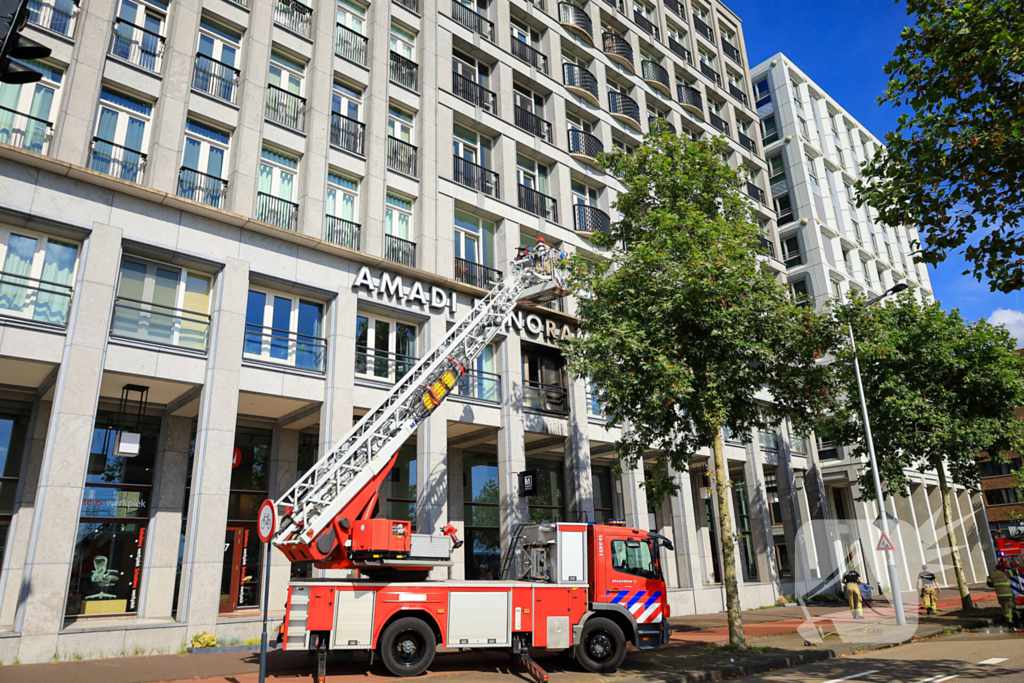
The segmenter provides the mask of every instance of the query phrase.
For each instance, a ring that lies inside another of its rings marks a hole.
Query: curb
[[[819,651],[797,652],[788,651],[783,655],[770,654],[756,657],[743,664],[723,666],[715,669],[685,672],[676,672],[643,676],[623,680],[622,683],[710,683],[720,680],[770,672],[833,659],[836,655],[830,650],[817,650]]]
[[[260,652],[260,644],[255,645],[218,646],[216,647],[191,647],[187,649],[190,654],[204,654],[213,653],[236,652],[247,651]],[[276,643],[268,642],[267,652],[273,651],[279,647]]]

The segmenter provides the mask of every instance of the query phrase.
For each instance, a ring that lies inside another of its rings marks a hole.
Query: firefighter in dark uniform
[[[1004,615],[1007,624],[1012,626],[1014,619],[1014,607],[1015,599],[1011,587],[1010,580],[1005,561],[1000,559],[993,571],[988,577],[987,584],[995,589],[996,596]]]
[[[855,567],[851,567],[849,571],[843,575],[842,580],[845,587],[845,594],[852,614],[854,619],[864,619],[863,614],[862,600],[859,585],[861,582],[861,578]]]
[[[918,576],[917,587],[927,615],[931,615],[937,612],[937,597],[939,590],[935,575],[929,571],[927,565],[922,565],[922,570]]]

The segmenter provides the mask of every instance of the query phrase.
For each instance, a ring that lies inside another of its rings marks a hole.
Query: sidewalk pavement
[[[632,650],[617,673],[606,677],[624,681],[632,679],[665,683],[706,681],[785,668],[875,648],[830,637],[813,646],[805,645],[805,638],[796,631],[811,617],[826,631],[846,625],[867,628],[893,618],[892,610],[865,611],[867,619],[854,623],[841,603],[805,608],[794,606],[747,611],[743,613],[745,635],[753,650],[737,653],[721,646],[729,641],[725,613],[669,618],[673,631],[669,645],[658,650],[643,652]],[[5,683],[155,683],[160,681],[218,683],[257,683],[259,655],[257,651],[132,657],[1,667],[0,679]],[[532,681],[515,658],[501,652],[440,652],[425,677],[451,676],[453,683],[496,683],[500,677],[513,675],[524,681]],[[999,612],[992,592],[982,586],[971,594],[981,609],[962,615],[958,595],[946,593],[939,603],[940,615],[919,618],[916,637],[932,637],[945,629],[977,628],[990,623]],[[358,652],[348,661],[333,659],[328,666],[328,683],[352,683],[370,680],[395,681],[378,659],[371,666],[366,655]],[[305,652],[269,652],[267,681],[285,683],[312,680],[316,660]],[[549,672],[551,683],[581,683],[594,680],[564,653],[539,651],[532,653],[539,664]],[[915,604],[907,603],[908,612]]]

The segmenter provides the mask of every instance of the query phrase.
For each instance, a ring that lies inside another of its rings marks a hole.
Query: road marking
[[[958,675],[951,675],[944,677],[935,679],[932,683],[940,683],[956,678],[958,678]]]
[[[846,681],[879,672],[877,670],[870,670],[855,674],[846,677],[833,679],[823,682],[826,683],[839,683],[842,681]]]
[[[1000,658],[991,658],[978,663],[983,665],[987,664],[998,664],[1005,661],[1008,661],[1008,658]]]

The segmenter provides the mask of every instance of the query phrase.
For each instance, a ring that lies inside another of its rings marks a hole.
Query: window
[[[499,578],[501,553],[499,522],[500,505],[497,459],[496,455],[463,451],[463,475],[465,534],[465,564],[466,578],[471,580]]]
[[[808,177],[812,191],[819,196],[821,195],[821,191],[818,178],[816,171],[815,160],[811,156],[805,155]]]
[[[801,305],[810,306],[812,301],[806,279],[802,279],[791,283],[791,290],[794,296],[794,299]]]
[[[257,202],[257,219],[285,229],[297,230],[298,204],[293,202],[293,187],[296,180],[299,159],[264,147],[261,154],[261,160]]]
[[[731,476],[733,503],[736,519],[736,530],[739,542],[740,557],[744,582],[756,582],[759,577],[756,552],[753,544],[751,520],[747,490],[747,482],[740,476]]]
[[[481,172],[479,168],[486,169],[491,166],[491,155],[492,141],[487,137],[480,135],[457,124],[454,124],[453,135],[453,152],[455,159],[455,181],[482,191],[492,196],[497,189],[496,184],[496,174]]]
[[[415,61],[415,51],[416,35],[410,31],[393,24],[392,23],[390,34],[390,50],[410,61]]]
[[[625,573],[652,579],[659,578],[660,572],[656,560],[656,553],[648,540],[621,540],[617,539],[610,542],[613,569]]]
[[[332,101],[332,112],[338,114],[354,121],[360,121],[361,110],[362,106],[362,93],[336,82],[333,86]]]
[[[1024,503],[1024,497],[1014,488],[1002,488],[1000,489],[993,489],[985,490],[986,501],[988,505],[1002,505]]]
[[[292,128],[301,130],[304,126],[305,102],[303,96],[303,83],[304,65],[274,52],[269,68],[265,117],[270,120]]]
[[[754,83],[755,107],[759,109],[771,102],[771,94],[767,77],[760,80]]]
[[[31,403],[0,400],[0,568],[3,568],[4,554],[15,509],[16,491],[20,476],[28,426],[31,415]]]
[[[206,350],[208,341],[210,292],[212,279],[209,275],[178,267],[133,257],[124,257],[121,263],[110,336],[202,351]]]
[[[358,212],[359,181],[329,170],[328,177],[326,204],[326,232],[325,239],[330,242],[356,250],[360,248],[361,239]]]
[[[762,143],[765,145],[771,144],[779,139],[779,135],[776,120],[774,115],[771,115],[761,120],[762,134]]]
[[[179,173],[178,195],[196,201],[219,208],[223,208],[226,196],[227,184],[224,178],[229,139],[229,135],[189,119],[186,123],[185,145],[183,153],[182,168]]]
[[[383,484],[381,493],[385,519],[406,520],[412,524],[412,532],[416,532],[417,463],[416,445],[414,441],[400,446],[396,460],[387,478]]]
[[[405,240],[412,241],[412,201],[397,196],[389,193],[386,200],[385,230],[386,234],[395,236]]]
[[[288,365],[307,370],[323,371],[326,341],[322,337],[323,304],[258,289],[250,289],[247,302],[244,350],[244,357]]]
[[[493,113],[493,108],[496,103],[486,89],[489,83],[490,70],[487,66],[475,59],[457,50],[453,50],[454,93],[461,98],[480,106]],[[475,86],[483,86],[482,90]]]
[[[783,524],[782,508],[781,503],[776,472],[764,472],[765,486],[769,507],[771,525],[776,526]]]
[[[714,56],[710,54],[703,48],[698,48],[698,58],[701,64],[705,64],[710,67],[714,68]]]
[[[830,280],[832,285],[833,293],[834,298],[840,302],[842,302],[844,298],[843,297],[842,288],[840,282],[834,280]]]
[[[792,207],[791,198],[788,192],[773,198],[775,209],[778,216],[778,222],[780,226],[793,221],[797,218],[796,217]]]
[[[518,184],[533,190],[538,191],[544,194],[548,194],[548,169],[545,165],[540,164],[529,158],[522,155],[517,155],[517,180]]]
[[[237,87],[238,72],[235,66],[237,55],[240,48],[241,34],[204,19],[200,25],[198,52],[193,80],[193,88],[229,102],[234,102]]]
[[[389,137],[395,138],[406,143],[412,144],[414,139],[414,115],[403,111],[394,107],[389,107],[388,132]]]
[[[768,158],[769,174],[769,181],[771,186],[774,186],[787,181],[785,166],[783,158],[781,154]]]
[[[593,521],[598,524],[605,524],[614,517],[613,492],[613,480],[612,467],[605,465],[591,465],[593,498],[595,515]]]
[[[870,286],[874,285],[871,268],[870,270],[867,260],[861,259],[862,270],[863,274],[864,281]]]
[[[151,105],[103,89],[100,96],[100,104],[95,136],[92,143],[90,166],[93,170],[134,182],[142,182],[147,156],[141,151],[147,147],[148,135],[147,125],[151,116]]]
[[[130,0],[121,0],[119,11],[116,19],[113,40],[110,47],[110,54],[148,70],[158,72],[161,66],[164,45],[162,36],[165,14],[148,5]]]
[[[1022,460],[1019,456],[1007,462],[999,462],[991,460],[981,461],[978,464],[982,477],[1003,476],[1007,476],[1018,470],[1022,467]]]
[[[562,461],[533,458],[525,458],[526,470],[538,469],[540,474],[538,484],[538,494],[529,498],[529,514],[531,521],[544,524],[565,521],[564,496],[564,474]]]
[[[458,281],[488,289],[497,285],[500,273],[494,268],[494,233],[495,227],[492,222],[480,219],[457,209],[454,217],[455,257],[455,274]]]
[[[260,607],[262,574],[260,545],[256,532],[256,522],[259,506],[267,496],[273,431],[239,426],[235,431],[234,448],[240,452],[240,464],[231,470],[229,501],[224,548],[224,559],[220,592],[220,612],[232,612],[240,608]]]
[[[72,296],[72,287],[76,274],[78,245],[41,234],[19,229],[11,230],[0,225],[0,280],[0,316],[20,318],[62,327],[66,325]]]
[[[35,61],[11,60],[42,73],[42,78],[38,83],[30,84],[0,83],[0,142],[42,154],[47,153],[50,140],[52,136],[52,124],[50,117],[54,99],[59,99],[58,95],[64,72]]]
[[[528,346],[524,344],[522,353],[523,399],[524,410],[564,415],[568,414],[563,378],[563,359],[557,351],[537,346]]]
[[[338,0],[336,12],[336,21],[338,25],[345,27],[358,34],[365,35],[365,25],[366,7],[347,0]]]
[[[355,369],[356,375],[391,383],[404,376],[416,364],[416,326],[398,321],[357,315]]]

